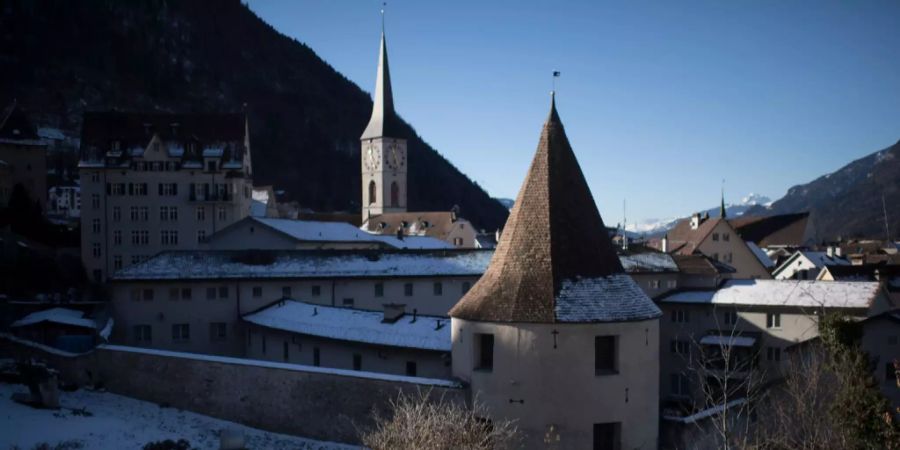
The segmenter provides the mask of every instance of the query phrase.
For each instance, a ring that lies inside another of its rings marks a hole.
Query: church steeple
[[[726,217],[726,208],[724,198],[724,188],[723,186],[721,195],[720,214],[720,218],[725,219]]]
[[[399,137],[398,122],[394,109],[385,34],[382,29],[378,64],[372,114],[369,122],[360,139],[370,139],[380,137]]]

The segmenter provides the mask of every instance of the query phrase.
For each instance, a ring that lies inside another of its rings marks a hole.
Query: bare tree
[[[484,406],[476,399],[471,408],[458,402],[447,401],[443,396],[437,399],[432,398],[429,391],[420,391],[414,395],[400,393],[397,399],[391,402],[391,416],[386,417],[374,412],[375,428],[362,434],[362,441],[365,446],[377,450],[406,450],[421,449],[426,450],[473,449],[480,450],[514,448],[519,442],[519,436],[514,423],[508,420],[490,421]]]

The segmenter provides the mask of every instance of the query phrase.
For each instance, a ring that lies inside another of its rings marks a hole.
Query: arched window
[[[376,184],[374,181],[370,181],[368,189],[368,204],[372,204],[376,203],[377,196],[376,191]]]
[[[392,182],[391,187],[391,207],[399,207],[399,187],[397,183],[396,182]]]

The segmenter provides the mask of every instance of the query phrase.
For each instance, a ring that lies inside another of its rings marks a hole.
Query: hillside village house
[[[82,131],[80,173],[83,200],[82,213],[82,260],[89,275],[96,281],[104,281],[112,272],[144,260],[163,250],[197,248],[215,232],[249,215],[251,203],[252,175],[248,126],[245,116],[238,114],[142,114],[103,112],[85,114]]]
[[[729,265],[735,269],[734,278],[757,279],[767,279],[771,277],[766,267],[768,258],[753,251],[748,245],[737,233],[725,218],[709,218],[708,215],[694,214],[688,219],[680,221],[666,235],[660,242],[661,250],[665,252],[680,255],[702,254]]]
[[[698,371],[690,368],[689,364],[701,364],[697,352],[704,352],[709,362],[721,361],[723,348],[731,351],[733,360],[741,361],[756,368],[769,379],[777,378],[784,359],[782,355],[787,347],[818,337],[817,320],[824,313],[838,311],[860,319],[894,308],[879,282],[826,282],[782,280],[729,280],[718,290],[692,290],[676,292],[662,298],[658,303],[663,312],[661,332],[661,396],[665,407],[688,414],[709,407],[698,380]],[[738,370],[726,376],[733,377],[737,387],[749,372]]]
[[[525,448],[544,448],[545,439],[567,448],[657,448],[659,325],[660,311],[622,268],[552,102],[536,153],[487,271],[451,311],[453,374],[471,385],[472,394],[484,403],[492,417],[513,419],[525,438]]]
[[[40,203],[42,207],[46,207],[47,187],[47,166],[46,161],[47,143],[38,136],[36,128],[28,119],[24,112],[14,102],[0,112],[0,206],[6,206],[15,185],[21,185],[32,200]]]
[[[816,279],[823,268],[827,266],[850,266],[851,262],[842,256],[840,250],[830,247],[825,251],[816,251],[800,250],[796,252],[788,258],[772,272],[773,278],[783,280],[789,279],[812,280]]]

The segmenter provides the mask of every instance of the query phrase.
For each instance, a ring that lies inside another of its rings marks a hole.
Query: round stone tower
[[[489,266],[484,275],[451,311],[453,375],[469,383],[474,397],[488,408],[493,419],[515,419],[527,448],[545,448],[552,443],[558,448],[628,449],[657,447],[659,411],[659,318],[662,313],[623,270],[559,118],[553,99],[549,116],[544,125],[536,153]]]

